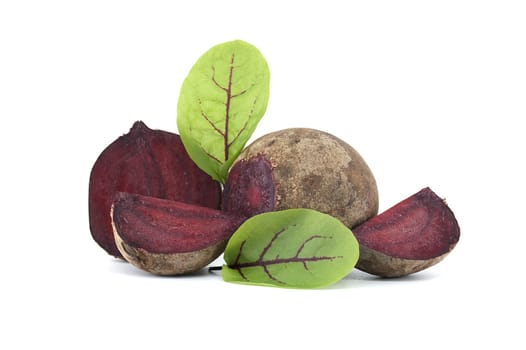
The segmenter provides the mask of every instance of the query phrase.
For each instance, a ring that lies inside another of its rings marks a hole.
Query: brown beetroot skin
[[[117,193],[111,211],[113,230],[118,248],[126,260],[143,270],[160,275],[175,275],[187,273],[201,269],[219,256],[223,251],[229,238],[244,220],[244,217],[209,208],[168,200],[126,193]]]
[[[250,216],[269,211],[296,208],[310,208],[334,216],[351,228],[376,215],[378,210],[378,192],[375,179],[370,169],[358,152],[345,142],[330,134],[318,130],[303,128],[292,128],[278,131],[265,135],[256,140],[241,153],[229,172],[223,194],[223,210]]]
[[[434,265],[443,259],[456,245],[460,236],[460,230],[455,216],[444,200],[439,197],[429,188],[425,188],[382,213],[370,219],[352,230],[360,244],[360,258],[357,264],[357,268],[369,273],[385,277],[398,277],[408,275],[422,270]]]
[[[90,228],[93,238],[106,252],[116,257],[122,257],[115,243],[111,224],[110,211],[111,203],[115,193],[121,191],[180,201],[212,208],[218,208],[221,200],[221,190],[220,185],[195,165],[186,152],[179,136],[165,131],[149,129],[143,122],[137,121],[132,127],[129,133],[122,136],[112,143],[100,154],[91,171],[89,186],[89,216]]]

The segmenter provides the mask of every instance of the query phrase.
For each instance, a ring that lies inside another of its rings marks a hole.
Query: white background
[[[524,251],[525,247],[524,124],[518,124],[526,115],[526,10],[522,1],[302,1],[257,2],[225,1],[1,1],[0,6],[1,227],[0,349],[102,349],[233,348],[414,349],[475,348],[524,349]],[[378,181],[382,211],[427,185],[446,199],[459,220],[462,236],[455,250],[439,265],[405,279],[383,280],[355,271],[331,288],[316,290],[292,290],[229,284],[207,271],[192,276],[165,278],[152,276],[112,259],[92,241],[88,225],[87,193],[90,168],[102,149],[129,129],[135,120],[142,120],[150,127],[176,132],[176,104],[181,83],[195,60],[212,45],[239,38],[256,45],[267,58],[272,74],[269,107],[253,137],[287,127],[308,127],[326,130],[349,142],[368,162]]]

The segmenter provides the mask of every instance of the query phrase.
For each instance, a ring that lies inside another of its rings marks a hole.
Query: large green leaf
[[[260,214],[249,219],[239,227],[229,241],[224,254],[226,265],[222,267],[222,276],[225,281],[295,288],[315,288],[329,285],[339,280],[348,274],[354,268],[359,256],[359,245],[352,232],[336,218],[310,209],[290,209],[286,210]]]
[[[192,68],[182,85],[178,102],[177,115],[177,125],[182,140],[189,155],[200,168],[218,181],[224,183],[228,170],[243,148],[266,110],[269,94],[270,73],[266,61],[257,48],[243,41],[237,40],[215,46],[201,56]]]

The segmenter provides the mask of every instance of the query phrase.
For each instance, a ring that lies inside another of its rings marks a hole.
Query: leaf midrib
[[[340,258],[343,258],[343,256],[317,256],[313,257],[308,257],[302,258],[298,257],[284,258],[278,258],[270,260],[259,260],[251,262],[243,263],[239,263],[228,266],[233,269],[238,269],[252,267],[263,267],[276,264],[299,263],[305,264],[305,263],[309,262],[327,260],[332,260]]]

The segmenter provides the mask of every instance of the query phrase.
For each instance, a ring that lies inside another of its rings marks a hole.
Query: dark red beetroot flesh
[[[123,241],[132,247],[140,248],[152,253],[173,253],[190,252],[202,249],[216,242],[229,238],[232,234],[244,220],[244,217],[218,210],[180,202],[127,193],[118,193],[113,204],[113,224]]]
[[[241,216],[209,208],[168,200],[126,193],[117,193],[111,211],[115,239],[122,254],[127,260],[138,267],[150,272],[164,275],[179,274],[197,270],[205,266],[222,253],[228,239],[245,219]]]
[[[416,272],[433,265],[439,261],[454,248],[460,237],[460,230],[455,216],[444,200],[439,197],[430,188],[425,188],[382,213],[370,219],[352,230],[361,245],[361,256],[357,266],[361,270],[381,276],[394,277]]]
[[[214,208],[218,208],[220,204],[221,192],[220,185],[197,167],[187,154],[178,135],[160,130],[151,130],[142,122],[138,121],[134,124],[129,133],[120,137],[106,148],[97,159],[91,171],[89,187],[89,210],[90,230],[95,241],[110,254],[116,257],[123,257],[115,245],[111,224],[110,209],[112,200],[116,192],[127,192],[174,200]]]
[[[223,203],[222,208],[226,211],[243,215],[249,217],[265,212],[274,210],[276,199],[276,190],[272,173],[272,168],[270,162],[262,154],[245,160],[239,160],[230,170],[223,194]]]

